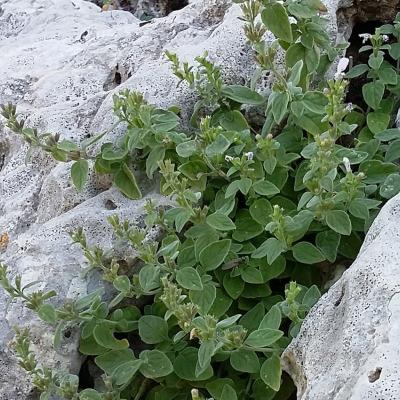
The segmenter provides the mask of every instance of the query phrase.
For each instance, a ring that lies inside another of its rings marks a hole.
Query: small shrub
[[[114,97],[114,112],[128,127],[119,143],[104,143],[96,157],[89,157],[87,149],[107,134],[101,134],[79,145],[50,134],[41,135],[18,118],[15,107],[9,104],[2,109],[8,127],[34,147],[38,147],[62,162],[73,161],[71,177],[78,190],[82,190],[92,163],[97,173],[112,174],[114,183],[128,198],[137,199],[141,194],[135,178],[135,168],[144,170],[149,179],[160,178],[160,192],[173,199],[175,206],[165,210],[150,202],[146,206],[145,228],[138,228],[114,216],[109,219],[117,240],[123,240],[135,248],[142,266],[138,274],[124,272],[117,259],[108,259],[102,249],[87,242],[83,228],[71,234],[73,242],[81,246],[90,268],[102,271],[104,280],[113,284],[117,295],[109,302],[102,300],[102,288],[56,309],[49,301],[55,292],[30,291],[31,285],[21,287],[21,276],[10,281],[5,264],[0,267],[0,283],[12,298],[19,298],[55,329],[55,349],[60,345],[62,332],[73,325],[81,328],[80,353],[92,358],[103,374],[103,388],[80,390],[77,376],[39,366],[29,347],[28,330],[17,330],[15,344],[18,359],[46,400],[53,392],[67,399],[93,400],[234,399],[288,399],[294,388],[281,372],[280,355],[297,333],[306,314],[319,298],[323,280],[322,270],[355,257],[365,233],[384,201],[399,192],[400,131],[393,125],[399,92],[400,18],[365,38],[369,43],[359,51],[371,51],[368,64],[356,65],[345,75],[350,60],[341,58],[334,79],[324,79],[331,63],[347,45],[332,47],[320,13],[327,11],[319,0],[280,3],[249,0],[241,4],[247,37],[253,46],[258,67],[251,87],[224,84],[219,68],[205,57],[198,57],[196,67],[180,62],[176,55],[167,52],[174,73],[199,94],[192,116],[193,134],[182,134],[177,109],[161,110],[147,103],[141,94],[125,91]],[[367,109],[345,103],[348,79],[366,74],[366,82],[362,89]],[[254,84],[267,70],[275,78],[270,96],[266,99],[254,90]],[[243,104],[265,109],[265,124],[259,128],[244,116]],[[156,227],[164,232],[162,240],[154,242],[149,234]],[[267,29],[276,36],[277,41],[267,46],[263,38]],[[285,51],[285,63],[278,66],[275,61],[277,51]],[[134,305],[137,298],[146,298],[147,305],[140,308]],[[137,348],[128,339],[133,337],[144,345]]]

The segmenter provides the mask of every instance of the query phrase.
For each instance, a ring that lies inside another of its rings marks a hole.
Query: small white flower
[[[352,111],[354,107],[352,103],[351,102],[346,105],[346,109],[349,113],[350,112]]]
[[[290,16],[289,17],[289,22],[292,24],[296,24],[297,22],[297,21],[294,17]]]
[[[343,78],[344,76],[344,72],[347,68],[349,64],[349,58],[345,57],[344,57],[340,59],[337,66],[337,70],[335,74],[335,80],[338,80]]]
[[[253,152],[248,152],[246,153],[245,154],[245,155],[249,161],[253,160],[254,154]]]
[[[389,36],[387,35],[382,35],[383,42],[388,42],[389,40]]]
[[[363,44],[367,42],[371,37],[372,35],[368,33],[362,33],[364,34],[359,34],[359,36],[362,40],[362,42]]]
[[[329,89],[328,88],[324,88],[323,90],[323,94],[327,95],[329,93]]]
[[[351,172],[350,160],[346,157],[343,157],[343,162],[346,172]]]
[[[229,162],[233,161],[234,158],[232,156],[226,155],[225,156],[225,161]]]

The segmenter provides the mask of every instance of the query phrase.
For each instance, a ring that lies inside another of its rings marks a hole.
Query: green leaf
[[[305,52],[306,48],[300,43],[295,43],[290,46],[286,52],[285,59],[286,57],[286,63],[288,67],[294,67],[298,61],[303,60],[305,60]]]
[[[272,113],[274,117],[275,122],[278,124],[282,121],[287,112],[289,101],[289,94],[286,92],[273,92],[270,96],[271,105],[272,109]]]
[[[95,362],[97,366],[103,370],[107,375],[113,375],[115,371],[119,366],[124,364],[135,360],[134,354],[132,350],[127,348],[122,350],[112,350],[100,355],[95,358]]]
[[[304,94],[304,96],[302,102],[306,108],[310,111],[315,114],[322,115],[325,113],[325,108],[328,102],[327,98],[326,97],[322,92],[316,91],[309,91]]]
[[[209,379],[213,376],[213,368],[209,365],[204,372],[202,372],[198,377],[196,374],[196,368],[198,357],[198,350],[192,347],[188,347],[179,353],[174,362],[174,371],[178,377],[184,380],[189,381],[201,381]]]
[[[249,209],[250,214],[253,219],[259,224],[263,226],[267,225],[270,222],[273,209],[270,203],[267,199],[263,198],[259,198],[253,202]]]
[[[221,126],[225,129],[229,131],[242,131],[250,128],[249,127],[248,124],[245,118],[241,112],[237,110],[233,110],[225,112],[224,112],[219,119],[219,122]]]
[[[350,235],[351,233],[352,227],[350,219],[347,213],[341,210],[329,210],[326,215],[326,222],[329,227],[336,232],[342,235]]]
[[[269,346],[277,341],[283,335],[282,331],[274,329],[264,328],[266,329],[259,329],[255,331],[250,333],[250,334],[245,341],[246,345],[254,347],[264,347]]]
[[[245,283],[240,277],[232,277],[228,275],[230,274],[226,274],[223,279],[223,286],[226,291],[231,298],[235,300],[239,298],[242,293],[244,289]]]
[[[260,245],[252,254],[252,258],[257,258],[255,259],[262,258],[266,256],[267,256],[267,260],[269,264],[272,264],[276,259],[283,251],[284,250],[283,246],[281,242],[275,238],[269,238]]]
[[[172,364],[169,358],[162,352],[158,350],[145,350],[140,353],[139,357],[143,362],[140,367],[140,371],[144,376],[148,378],[153,379],[166,376],[172,373],[174,369]]]
[[[315,264],[321,262],[325,260],[324,256],[319,249],[312,244],[308,242],[300,242],[295,244],[292,248],[293,255],[296,260],[304,264]]]
[[[306,292],[302,300],[302,305],[304,305],[307,309],[311,309],[317,302],[320,298],[321,294],[317,286],[316,285],[312,285]]]
[[[394,43],[390,45],[390,48],[389,53],[392,58],[396,60],[400,59],[400,43]]]
[[[237,395],[235,390],[229,385],[224,385],[222,390],[221,397],[220,396],[219,400],[237,400]]]
[[[181,143],[176,146],[176,150],[177,154],[181,157],[187,158],[194,154],[197,150],[197,145],[195,140],[189,140],[191,141],[186,141]]]
[[[120,385],[119,386],[123,385],[128,384],[139,369],[143,363],[143,361],[141,360],[133,360],[125,363],[121,364],[114,370],[113,375],[116,385]]]
[[[275,391],[279,391],[281,382],[281,376],[282,372],[281,368],[280,359],[277,355],[273,355],[265,361],[262,366],[260,371],[260,375],[265,384]]]
[[[400,157],[400,140],[396,140],[391,143],[390,144],[386,152],[385,157],[385,162],[392,162],[399,159]]]
[[[364,173],[367,177],[362,181],[368,184],[383,183],[389,174],[397,172],[399,168],[396,164],[390,163],[385,163],[379,160],[368,160],[361,163],[360,166],[359,171]]]
[[[237,371],[249,373],[257,373],[260,367],[258,358],[255,352],[250,350],[243,349],[239,349],[231,353],[230,359],[230,363],[233,368]]]
[[[205,152],[208,157],[212,157],[223,154],[229,147],[231,143],[223,134],[219,134],[215,140],[210,144],[207,146]]]
[[[161,145],[152,148],[146,159],[146,173],[149,178],[153,178],[153,173],[157,170],[158,166],[158,163],[164,160],[165,152],[165,147]]]
[[[259,105],[263,104],[265,101],[264,97],[258,93],[252,90],[247,87],[238,85],[229,85],[223,87],[222,92],[223,95],[228,98],[242,104]]]
[[[213,284],[209,283],[210,284],[203,284],[203,291],[190,291],[189,296],[190,300],[199,307],[202,314],[203,315],[208,313],[212,306],[216,297],[216,289]]]
[[[367,206],[362,198],[357,198],[359,199],[355,199],[350,203],[349,208],[349,213],[358,218],[366,220],[369,218],[369,210]]]
[[[168,325],[166,321],[162,318],[154,315],[143,315],[139,320],[139,334],[141,338],[145,343],[150,344],[155,344],[160,343],[168,339]]]
[[[338,247],[340,242],[340,235],[337,233],[330,230],[319,232],[316,236],[316,244],[319,249],[326,258],[329,261],[333,263],[336,260]]]
[[[71,176],[73,183],[77,190],[77,191],[81,191],[83,188],[87,180],[88,174],[88,161],[83,159],[82,159],[73,163],[72,167],[71,168]]]
[[[93,331],[93,335],[97,343],[102,346],[109,349],[114,350],[119,350],[124,349],[129,347],[129,342],[125,339],[119,340],[115,338],[113,334],[115,329],[114,325],[104,320],[97,324]]]
[[[37,312],[39,317],[44,321],[50,324],[54,325],[57,321],[57,315],[54,306],[48,303],[45,303],[40,306]]]
[[[369,70],[369,69],[368,65],[364,64],[359,64],[352,68],[345,74],[346,78],[351,79],[355,78],[362,75]]]
[[[226,378],[218,378],[210,382],[206,383],[205,387],[212,397],[217,400],[220,400],[222,393],[223,390],[226,384],[234,388],[234,383],[232,379]]]
[[[79,400],[102,400],[102,398],[101,394],[94,389],[84,389],[83,391],[79,392]]]
[[[196,368],[196,375],[198,376],[205,371],[206,368],[210,365],[212,357],[214,354],[215,350],[215,346],[214,341],[210,340],[206,340],[201,343],[201,344],[198,351],[198,365],[199,369]]]
[[[368,127],[372,133],[376,134],[384,130],[388,127],[390,120],[390,115],[385,113],[374,111],[376,112],[370,112],[367,116],[367,123]]]
[[[400,129],[398,128],[392,128],[390,129],[386,129],[385,131],[377,133],[375,136],[375,138],[379,139],[381,141],[390,141],[394,139],[400,139]]]
[[[227,239],[216,241],[208,245],[200,252],[199,259],[201,265],[205,267],[207,272],[215,269],[222,264],[226,257],[230,249],[231,245],[231,240]]]
[[[269,3],[266,4],[261,16],[263,22],[268,29],[278,38],[290,43],[293,42],[293,38],[292,31],[288,16],[285,8],[282,4],[278,3]]]
[[[245,195],[247,195],[249,191],[252,184],[252,183],[251,179],[247,178],[243,178],[237,181],[238,187],[239,190]]]
[[[267,329],[265,328],[274,329],[279,329],[281,322],[282,318],[280,309],[278,305],[273,305],[266,315],[264,317],[259,326],[259,329]]]
[[[396,195],[400,192],[400,175],[398,174],[390,174],[386,179],[380,188],[380,195],[384,198],[389,199]]]
[[[141,192],[137,184],[135,177],[127,165],[124,162],[121,169],[115,174],[114,179],[114,183],[123,194],[127,197],[131,199],[140,199],[142,196]]]
[[[231,219],[227,216],[223,214],[217,213],[215,213],[208,216],[207,216],[206,220],[207,224],[214,228],[215,229],[222,231],[227,231],[236,229],[236,226]]]
[[[377,109],[379,108],[381,100],[382,100],[385,89],[385,85],[379,81],[374,81],[376,82],[371,82],[364,85],[362,89],[363,96],[365,101],[367,105],[376,110]]]
[[[187,267],[177,271],[176,275],[176,279],[179,285],[186,289],[193,290],[201,290],[203,289],[203,285],[200,276],[196,270],[197,269],[195,269],[191,267]]]
[[[255,192],[263,196],[266,196],[271,197],[280,192],[280,191],[273,183],[263,180],[259,180],[261,181],[258,181],[253,184],[253,188]]]

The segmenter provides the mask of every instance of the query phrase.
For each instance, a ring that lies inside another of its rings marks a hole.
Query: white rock
[[[399,344],[400,326],[399,322],[400,314],[400,246],[396,244],[400,241],[400,196],[396,196],[386,204],[372,225],[356,260],[337,283],[326,293],[308,315],[297,337],[283,354],[283,364],[285,369],[293,378],[298,389],[297,395],[299,400],[396,400],[400,398],[400,383],[398,376],[400,365],[400,353]]]

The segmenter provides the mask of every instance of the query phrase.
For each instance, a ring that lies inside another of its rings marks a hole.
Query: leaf
[[[364,64],[359,64],[352,68],[346,73],[345,77],[349,79],[352,79],[362,75],[369,70],[369,69],[368,65]]]
[[[362,198],[358,198],[360,199],[355,199],[351,202],[349,206],[349,213],[358,218],[366,220],[369,218],[369,210],[367,206],[364,202]]]
[[[230,249],[231,245],[231,239],[225,239],[223,240],[216,241],[208,245],[200,252],[199,259],[201,265],[205,267],[207,272],[215,269],[222,264],[226,257]]]
[[[340,242],[340,235],[337,233],[330,230],[319,232],[316,236],[316,245],[322,253],[326,258],[326,259],[332,263],[336,260],[338,247]]]
[[[197,145],[195,140],[189,140],[191,141],[186,141],[181,143],[176,146],[176,150],[177,154],[181,157],[187,158],[194,154],[195,153],[197,149]]]
[[[292,31],[288,16],[285,8],[282,4],[278,3],[269,3],[266,4],[261,16],[263,22],[268,29],[278,38],[290,43],[293,42],[293,38]]]
[[[236,229],[236,226],[231,219],[227,216],[223,214],[217,213],[215,213],[208,216],[207,216],[206,220],[207,224],[214,228],[215,229],[222,231],[227,231]]]
[[[280,191],[273,183],[263,180],[261,180],[254,183],[253,186],[254,191],[259,194],[264,196],[268,196],[270,197],[280,192]]]
[[[102,398],[101,394],[94,389],[84,389],[83,391],[79,392],[79,400],[102,400]]]
[[[158,166],[158,163],[164,160],[165,152],[165,147],[161,145],[152,148],[146,159],[146,173],[149,179],[153,178],[153,173],[157,170]]]
[[[241,112],[237,110],[230,110],[232,111],[227,111],[223,113],[219,119],[219,122],[221,126],[225,129],[229,131],[242,131],[250,128],[245,118]]]
[[[329,210],[326,215],[326,222],[329,227],[336,232],[342,235],[350,235],[351,233],[352,227],[350,219],[347,213],[341,210]]]
[[[258,358],[255,352],[250,350],[242,349],[238,349],[231,353],[230,360],[231,365],[236,371],[250,373],[257,373],[260,367]]]
[[[390,48],[389,53],[391,57],[395,60],[396,60],[400,59],[400,43],[394,43],[390,45]]]
[[[39,317],[44,321],[50,324],[54,325],[57,321],[57,315],[54,306],[48,303],[45,303],[40,306],[37,312]]]
[[[116,385],[124,385],[128,384],[139,369],[143,362],[142,360],[134,360],[121,364],[114,370],[113,375]]]
[[[153,379],[166,376],[172,373],[174,369],[172,364],[169,358],[162,352],[158,350],[145,350],[140,353],[139,357],[143,362],[140,368],[140,372],[147,378]]]
[[[278,124],[282,121],[287,112],[289,101],[289,94],[286,92],[274,92],[270,95],[272,111],[274,118],[275,122]]]
[[[359,171],[364,173],[367,177],[362,181],[368,184],[383,183],[389,174],[397,172],[399,168],[396,164],[390,163],[385,163],[379,160],[368,160],[361,163],[360,166]]]
[[[115,174],[114,179],[114,183],[125,196],[131,199],[140,199],[142,196],[141,192],[136,182],[135,177],[127,165],[124,162],[121,169]]]
[[[280,386],[281,382],[281,376],[282,372],[281,368],[280,359],[277,355],[273,355],[266,360],[263,364],[261,368],[260,375],[265,384],[276,392],[279,391]]]
[[[132,350],[127,348],[122,350],[112,350],[105,353],[96,357],[95,360],[96,365],[104,371],[108,375],[113,375],[116,369],[122,364],[135,360],[134,354]]]
[[[362,89],[363,96],[365,101],[367,105],[376,110],[377,109],[379,108],[381,100],[382,100],[385,89],[385,85],[379,81],[374,81],[376,82],[371,82],[364,85]]]
[[[250,333],[250,334],[245,341],[246,345],[254,347],[264,347],[269,346],[277,341],[283,335],[282,331],[274,329],[264,328],[266,329],[259,329],[255,331]]]
[[[209,379],[213,376],[213,368],[209,365],[204,372],[202,372],[198,377],[195,372],[198,358],[198,350],[192,347],[188,347],[181,351],[178,355],[174,361],[174,371],[178,377],[184,380],[189,381],[201,381]]]
[[[296,260],[304,264],[315,264],[324,261],[325,259],[324,255],[320,251],[319,249],[312,244],[308,242],[303,241],[295,244],[292,248],[293,256]]]
[[[281,242],[275,238],[269,238],[260,245],[252,254],[252,258],[257,258],[255,259],[262,258],[266,256],[267,256],[267,260],[269,264],[272,264],[276,259],[283,251],[284,250],[283,246]]]
[[[176,279],[180,286],[181,286],[186,289],[193,290],[202,290],[203,286],[200,275],[198,273],[194,268],[190,267],[186,267],[177,271],[176,275]]]
[[[82,191],[83,188],[87,180],[88,174],[88,161],[83,159],[82,159],[73,163],[72,167],[71,168],[71,176],[73,183],[77,190],[78,191]]]
[[[201,344],[198,351],[198,367],[199,365],[201,372],[199,373],[195,372],[197,376],[201,374],[210,364],[212,356],[214,355],[215,347],[214,341],[210,340],[206,340],[201,343]]]
[[[235,390],[229,385],[224,385],[221,394],[221,398],[220,396],[219,400],[237,400],[237,395]]]
[[[389,199],[396,195],[400,192],[400,175],[398,174],[390,174],[386,179],[380,188],[380,195],[384,198]]]
[[[259,326],[259,329],[267,329],[265,328],[274,329],[279,329],[281,322],[282,318],[280,309],[278,305],[273,305],[266,315],[264,317],[261,322]]]
[[[390,128],[392,129],[387,129],[382,132],[377,133],[375,136],[375,138],[379,139],[381,141],[390,141],[394,139],[400,139],[400,129],[398,128]]]
[[[215,140],[210,144],[207,146],[205,152],[208,157],[212,157],[223,154],[229,147],[231,143],[223,134],[219,134]]]
[[[376,112],[372,112],[368,113],[367,118],[367,123],[368,127],[372,133],[376,134],[384,130],[388,127],[390,120],[390,115],[385,113],[374,111]]]
[[[320,298],[321,294],[317,286],[316,285],[312,285],[306,292],[302,300],[302,305],[306,306],[308,308],[306,309],[311,309],[317,302]]]
[[[214,285],[210,283],[211,284],[203,284],[203,291],[190,291],[189,296],[190,300],[199,307],[200,311],[203,315],[208,313],[212,306],[216,297],[216,289]]]
[[[392,142],[387,149],[385,156],[385,162],[392,162],[399,159],[400,157],[400,140],[396,140]]]
[[[259,105],[263,104],[265,101],[264,97],[258,93],[252,90],[247,87],[238,85],[230,85],[222,87],[222,94],[228,98],[242,104]]]
[[[124,349],[129,347],[129,342],[125,339],[119,340],[115,338],[113,334],[115,329],[114,324],[109,324],[108,321],[103,320],[94,327],[93,334],[94,338],[98,344],[106,348],[113,350],[119,350]]]
[[[252,184],[252,180],[248,178],[241,178],[241,179],[237,181],[238,189],[245,195],[247,195],[249,191]]]
[[[168,325],[166,321],[162,318],[154,315],[143,315],[139,320],[139,325],[138,323],[139,330],[139,334],[141,338],[145,343],[150,344],[155,344],[160,343],[168,339]]]
[[[223,286],[226,291],[231,298],[235,300],[239,298],[242,293],[244,289],[245,283],[240,277],[232,277],[228,274],[226,274],[223,279]]]
[[[263,198],[259,198],[253,202],[249,209],[250,214],[253,219],[259,224],[263,226],[267,225],[270,222],[273,209],[270,203],[267,199]]]
[[[325,113],[325,108],[328,103],[328,101],[326,97],[322,92],[316,91],[309,91],[304,94],[302,102],[306,108],[310,111],[315,114],[322,115]]]

